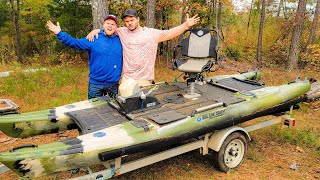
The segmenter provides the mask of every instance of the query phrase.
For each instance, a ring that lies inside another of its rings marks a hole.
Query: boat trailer
[[[96,179],[100,180],[107,179],[141,168],[161,161],[167,159],[198,149],[200,150],[200,154],[205,155],[209,154],[209,150],[213,150],[214,159],[213,160],[215,165],[222,171],[227,172],[238,167],[242,162],[247,149],[247,142],[251,140],[249,132],[276,124],[281,124],[284,126],[291,127],[296,125],[296,120],[291,116],[293,108],[291,106],[290,113],[275,116],[270,119],[247,126],[242,127],[240,126],[234,126],[201,136],[198,140],[170,149],[164,151],[122,164],[122,157],[117,158],[103,162],[102,163],[106,169],[98,172],[94,172],[88,167],[89,174],[71,179],[72,180],[81,180]]]
[[[212,133],[208,133],[202,136],[197,140],[183,145],[147,156],[140,159],[127,162],[123,164],[121,161],[123,157],[119,157],[108,161],[102,162],[106,169],[98,172],[93,172],[88,166],[88,174],[80,177],[72,178],[72,180],[79,180],[98,179],[100,180],[107,179],[132,171],[179,155],[198,149],[200,150],[200,154],[205,155],[209,154],[209,150],[213,150],[214,159],[213,160],[215,165],[222,171],[227,172],[240,166],[244,158],[247,148],[247,142],[251,140],[249,132],[276,124],[281,124],[284,126],[291,127],[296,125],[296,120],[291,116],[292,114],[293,107],[291,107],[290,112],[286,114],[276,115],[270,119],[247,126],[232,126]],[[0,175],[11,170],[1,163],[0,168]]]

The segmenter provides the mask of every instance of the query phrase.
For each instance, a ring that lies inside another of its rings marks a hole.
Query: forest
[[[39,64],[55,65],[81,61],[87,61],[86,53],[73,50],[64,46],[49,32],[45,26],[46,21],[60,22],[62,30],[77,38],[85,37],[93,28],[100,28],[104,15],[110,13],[115,14],[120,18],[123,11],[129,8],[133,8],[137,10],[140,16],[141,26],[145,26],[160,29],[169,29],[183,23],[186,14],[198,14],[202,21],[195,27],[201,27],[218,29],[220,38],[219,45],[220,58],[238,61],[250,61],[260,68],[264,66],[279,66],[283,65],[286,70],[309,67],[319,69],[320,55],[319,48],[320,44],[317,21],[319,14],[319,1],[308,1],[304,0],[294,1],[282,0],[278,1],[262,0],[247,2],[243,5],[236,7],[234,2],[227,0],[214,1],[202,0],[175,0],[169,1],[161,0],[157,1],[153,0],[110,0],[106,1],[92,0],[46,0],[42,1],[26,0],[3,0],[0,4],[0,38],[1,42],[0,51],[0,63],[4,65],[17,63],[22,65]],[[164,43],[159,46],[158,53],[159,57],[165,56],[167,51],[170,56],[173,49],[179,42],[178,38],[172,41]],[[120,20],[120,26],[125,24]]]

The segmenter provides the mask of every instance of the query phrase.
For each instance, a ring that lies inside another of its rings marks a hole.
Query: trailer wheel
[[[236,132],[231,134],[226,138],[221,147],[218,153],[214,151],[213,155],[214,155],[213,161],[215,166],[222,171],[225,172],[231,171],[236,169],[239,167],[243,160],[247,149],[247,141],[245,137],[240,133]]]

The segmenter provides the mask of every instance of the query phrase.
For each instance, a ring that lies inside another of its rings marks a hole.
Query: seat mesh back
[[[196,58],[217,58],[218,42],[217,37],[213,37],[212,33],[209,30],[205,29],[203,34],[197,34],[198,31],[202,31],[202,29],[196,29],[191,31],[189,36],[182,41],[182,47],[181,52],[183,57],[184,56]]]
[[[190,33],[189,39],[188,56],[191,57],[198,57],[202,58],[209,57],[209,52],[211,36],[210,33],[207,34],[203,36],[199,37],[196,35],[192,33],[191,35]]]

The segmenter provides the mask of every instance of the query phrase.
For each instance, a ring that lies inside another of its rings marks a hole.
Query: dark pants
[[[115,97],[118,93],[118,83],[111,83],[107,85],[94,84],[89,82],[88,89],[88,99],[92,99],[92,98],[104,96]]]

